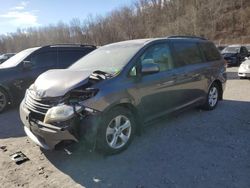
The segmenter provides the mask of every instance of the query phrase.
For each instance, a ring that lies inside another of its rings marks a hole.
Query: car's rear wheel
[[[109,112],[104,115],[103,120],[101,123],[97,139],[97,149],[102,152],[106,154],[113,154],[118,153],[126,149],[131,142],[134,136],[135,130],[135,124],[133,116],[129,110],[125,108],[119,107],[118,107],[111,109]]]
[[[3,112],[6,108],[8,104],[8,96],[6,92],[2,89],[0,87],[0,113]]]
[[[212,110],[217,106],[219,98],[219,89],[218,84],[214,83],[210,86],[207,96],[206,101],[207,102],[203,105],[203,109],[208,110]]]

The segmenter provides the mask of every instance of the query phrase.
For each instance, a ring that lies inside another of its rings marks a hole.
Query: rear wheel
[[[206,102],[203,106],[203,109],[208,110],[213,110],[217,105],[219,98],[219,88],[217,84],[215,83],[213,83],[210,87],[207,95]]]
[[[126,149],[131,142],[134,136],[135,130],[135,124],[134,119],[130,111],[125,108],[120,107],[116,107],[111,110],[105,115],[104,120],[101,124],[100,127],[98,134],[97,143],[97,149],[102,152],[106,154],[113,154],[118,153]]]
[[[6,108],[8,104],[8,96],[6,92],[2,89],[0,87],[0,113],[3,112]]]

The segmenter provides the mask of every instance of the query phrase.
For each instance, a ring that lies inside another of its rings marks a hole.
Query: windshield
[[[226,47],[223,51],[222,49],[222,53],[238,53],[240,50],[240,46],[238,47]]]
[[[17,66],[20,62],[21,62],[29,55],[33,52],[39,48],[29,48],[31,49],[27,49],[20,52],[10,58],[4,62],[4,63],[0,65],[1,68],[8,68]]]
[[[70,65],[69,69],[87,70],[93,72],[97,70],[98,70],[112,74],[115,74],[121,71],[122,69],[129,61],[138,51],[142,46],[142,44],[134,43],[114,43],[116,44],[107,45],[99,48],[79,60],[71,66]]]

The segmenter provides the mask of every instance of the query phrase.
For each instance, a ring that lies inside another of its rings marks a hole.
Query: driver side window
[[[145,51],[139,59],[139,62],[141,65],[149,63],[154,63],[158,65],[160,69],[160,72],[162,72],[170,70],[173,68],[174,68],[173,60],[171,54],[170,48],[168,44],[164,43],[160,43],[162,44],[157,44],[150,47]],[[130,72],[130,76],[136,76],[136,67],[133,67]]]

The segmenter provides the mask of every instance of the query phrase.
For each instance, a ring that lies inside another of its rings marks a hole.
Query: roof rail
[[[54,44],[43,46],[44,47],[91,47],[96,48],[96,46],[87,44],[73,43],[62,43],[60,44]]]
[[[207,40],[207,39],[203,37],[193,36],[177,35],[172,35],[174,36],[169,36],[166,38],[171,38],[169,39],[174,38],[185,38],[194,39]]]

